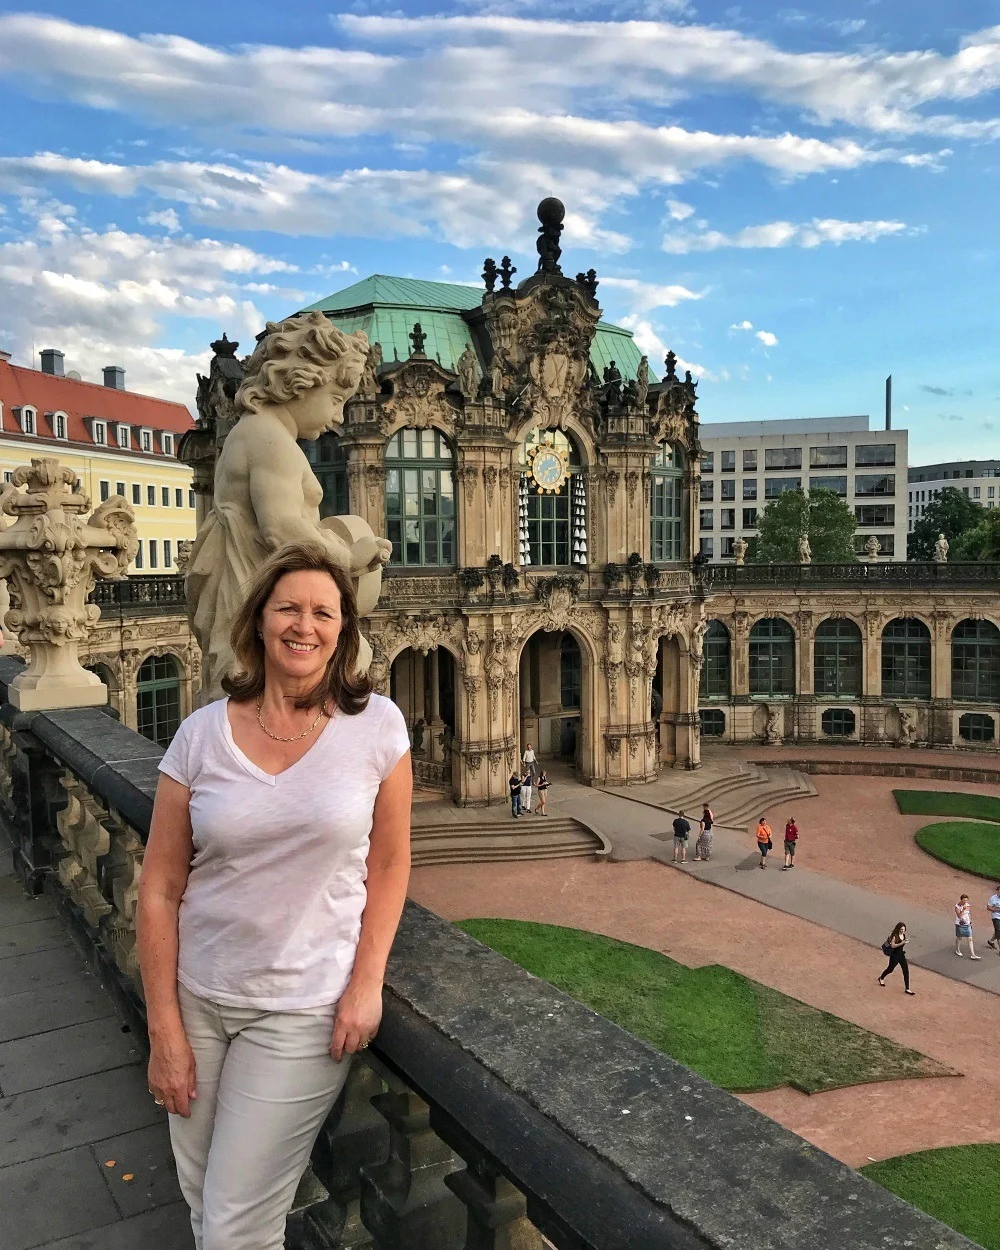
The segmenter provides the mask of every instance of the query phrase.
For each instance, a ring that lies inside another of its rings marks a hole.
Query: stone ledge
[[[817,775],[844,775],[934,779],[962,781],[980,784],[1000,784],[1000,760],[995,768],[950,764],[906,764],[902,762],[886,761],[798,759],[783,757],[779,759],[748,759],[748,762],[760,766],[779,766]]]

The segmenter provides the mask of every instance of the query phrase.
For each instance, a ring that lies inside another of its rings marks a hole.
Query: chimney
[[[885,428],[887,431],[891,430],[892,400],[892,376],[888,375],[885,384]]]
[[[125,391],[125,371],[123,367],[119,366],[105,366],[103,369],[103,375],[104,385],[112,389]]]
[[[64,353],[55,349],[45,349],[40,352],[41,371],[49,375],[64,376]]]

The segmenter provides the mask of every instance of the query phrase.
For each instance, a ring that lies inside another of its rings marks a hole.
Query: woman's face
[[[281,676],[301,681],[306,688],[320,679],[336,648],[342,624],[340,591],[331,576],[323,571],[307,570],[287,573],[279,579],[261,614],[260,627],[267,661]]]

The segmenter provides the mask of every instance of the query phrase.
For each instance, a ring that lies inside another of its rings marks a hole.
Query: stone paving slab
[[[0,1044],[0,1090],[5,1097],[51,1086],[77,1078],[138,1062],[142,1056],[131,1034],[123,1032],[121,1023],[114,1017],[105,1017],[88,1022],[76,1024]]]
[[[32,953],[71,945],[71,940],[60,917],[46,915],[17,924],[0,926],[0,958]]]
[[[35,1159],[0,1169],[0,1218],[3,1222],[2,1243],[4,1250],[25,1250],[36,1247],[108,1224],[119,1219],[119,1212],[88,1147],[80,1146],[57,1154]]]
[[[0,998],[0,1043],[102,1018],[117,1018],[110,999],[95,978],[86,975],[75,981],[62,982],[57,985],[42,984],[28,990]]]
[[[70,944],[46,950],[11,956],[0,960],[0,995],[4,996],[21,993],[43,985],[53,986],[61,982],[78,980],[85,972],[81,956]]]
[[[193,1250],[194,1244],[188,1209],[185,1203],[181,1202],[100,1228],[86,1234],[73,1236],[65,1240],[43,1243],[46,1250]]]
[[[123,1216],[132,1217],[159,1207],[169,1206],[182,1200],[166,1124],[161,1121],[147,1127],[113,1137],[91,1145],[90,1149]],[[132,1176],[130,1181],[123,1180],[124,1176]],[[113,1160],[114,1166],[107,1166]]]

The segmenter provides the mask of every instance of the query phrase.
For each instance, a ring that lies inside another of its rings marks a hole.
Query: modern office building
[[[48,348],[41,353],[41,370],[11,364],[9,353],[0,351],[0,471],[8,482],[16,468],[48,455],[74,470],[94,506],[114,494],[121,494],[133,505],[140,544],[132,570],[151,573],[175,573],[178,542],[196,537],[196,512],[191,469],[175,457],[180,437],[195,425],[187,406],[126,391],[123,369],[114,365],[103,369],[103,384],[84,381],[77,375],[64,373],[63,352]]]
[[[703,423],[699,429],[702,450],[699,518],[699,546],[702,554],[715,561],[734,559],[733,546],[737,536],[749,540],[756,535],[759,518],[766,505],[789,489],[833,489],[851,506],[857,519],[856,547],[860,555],[871,535],[878,539],[882,561],[906,559],[906,518],[907,430],[871,430],[869,416],[841,417],[714,423]]]
[[[922,519],[929,503],[947,486],[958,489],[975,502],[988,509],[997,507],[1000,484],[1000,460],[950,462],[912,467],[908,472],[907,530],[911,531],[916,523]]]

